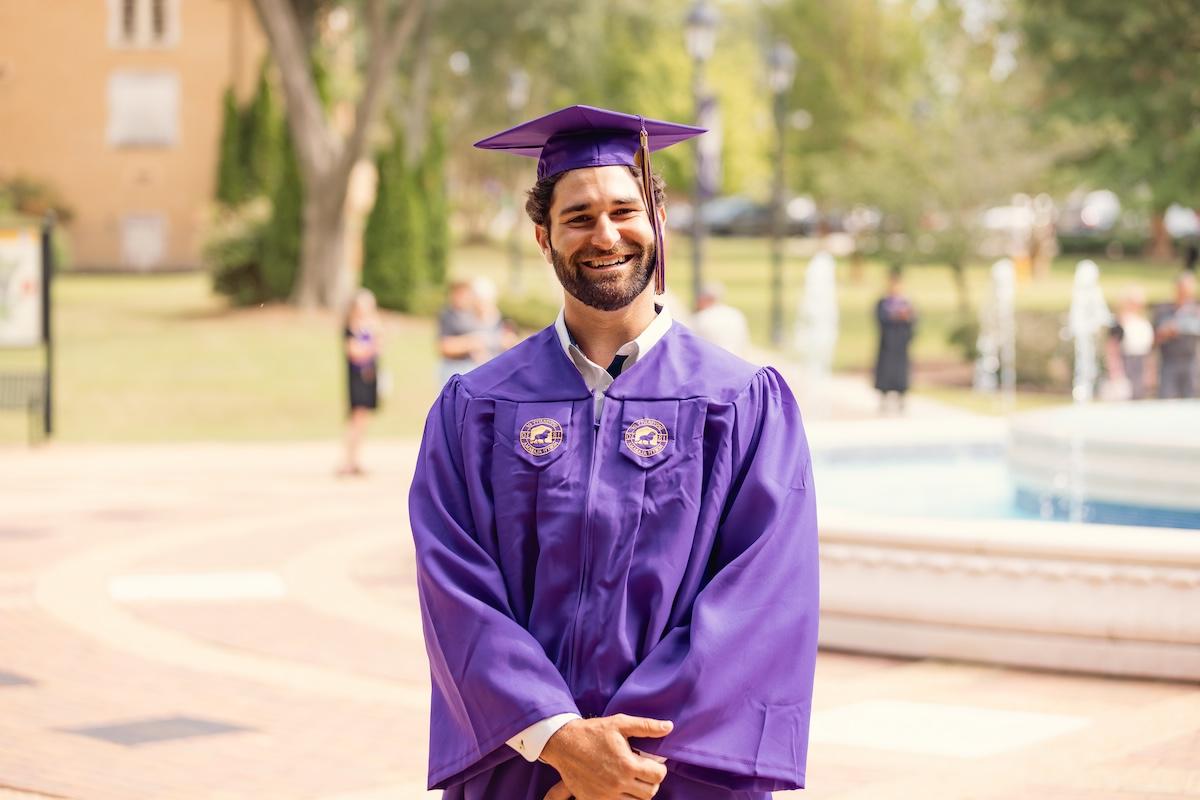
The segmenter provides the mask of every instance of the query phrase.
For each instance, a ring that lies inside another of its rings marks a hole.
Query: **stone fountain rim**
[[[951,519],[915,516],[893,517],[841,509],[824,509],[820,515],[819,528],[822,541],[883,547],[896,547],[926,551],[948,551],[979,556],[1034,557],[1111,563],[1115,558],[1127,563],[1172,568],[1200,569],[1200,536],[1193,530],[1026,520]]]

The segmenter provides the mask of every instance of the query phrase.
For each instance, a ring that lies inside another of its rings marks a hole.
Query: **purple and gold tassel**
[[[658,296],[665,292],[665,248],[662,227],[653,188],[653,175],[650,160],[650,152],[647,132],[643,123],[640,133],[640,147],[635,159],[641,171],[641,187],[645,206],[650,217],[654,232],[655,246],[655,292]]]

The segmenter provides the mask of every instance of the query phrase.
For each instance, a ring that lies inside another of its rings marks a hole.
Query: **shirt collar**
[[[579,370],[590,390],[605,389],[614,380],[604,367],[596,364],[586,357],[583,352],[573,340],[565,322],[565,308],[560,310],[554,324],[559,342],[565,352]],[[622,372],[628,369],[648,352],[665,335],[672,325],[672,319],[669,309],[665,306],[656,306],[657,314],[643,332],[633,340],[622,345],[617,351],[617,355],[627,356],[621,368]]]

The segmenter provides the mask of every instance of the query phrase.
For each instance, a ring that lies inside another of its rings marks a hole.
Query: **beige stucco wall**
[[[109,44],[109,0],[0,0],[0,176],[23,175],[52,183],[76,214],[68,229],[76,268],[121,268],[121,219],[125,214],[149,213],[167,216],[166,255],[155,268],[198,267],[203,224],[214,188],[223,91],[234,79],[243,98],[250,93],[265,46],[249,0],[176,0],[168,6],[179,14],[179,39],[170,47],[135,49],[116,48]],[[179,75],[178,137],[173,147],[111,147],[107,141],[109,76],[116,70],[165,70]]]

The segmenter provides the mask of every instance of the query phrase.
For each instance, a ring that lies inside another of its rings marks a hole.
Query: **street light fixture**
[[[787,43],[779,40],[767,54],[768,82],[774,97],[774,118],[776,130],[776,152],[772,204],[771,263],[770,335],[772,344],[777,348],[783,345],[783,269],[785,225],[785,184],[784,163],[786,154],[787,96],[794,82],[797,60],[795,53]]]
[[[693,63],[693,98],[697,124],[703,128],[707,109],[711,104],[703,80],[703,69],[715,49],[716,33],[719,17],[717,10],[705,0],[696,0],[692,5],[685,20],[685,45]],[[708,194],[717,187],[706,185],[712,172],[706,162],[704,149],[698,139],[694,145],[695,163],[695,177],[693,197],[692,224],[693,308],[699,299],[702,288],[703,247],[706,234],[703,207]]]
[[[515,125],[529,101],[530,93],[530,76],[525,70],[517,68],[510,71],[506,97],[506,103],[510,113],[510,123]],[[517,294],[521,289],[521,255],[520,234],[522,226],[520,210],[514,204],[508,240],[509,260],[509,290]],[[514,168],[513,174],[515,179],[516,172]],[[509,197],[514,193],[508,192]]]
[[[685,20],[685,36],[687,50],[692,59],[696,61],[705,62],[710,59],[715,48],[716,28],[719,21],[719,13],[705,0],[695,0]]]
[[[515,114],[521,112],[528,103],[530,92],[530,77],[526,71],[518,68],[511,71],[509,77],[509,84],[506,98],[509,109]]]
[[[779,41],[771,49],[767,57],[768,75],[768,81],[772,92],[777,95],[789,91],[794,80],[797,60],[796,54],[786,42]]]

